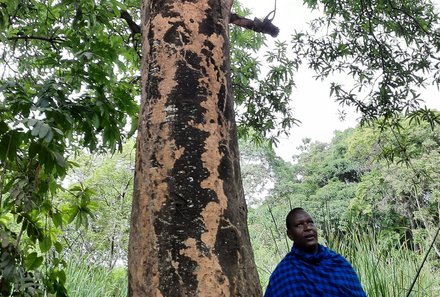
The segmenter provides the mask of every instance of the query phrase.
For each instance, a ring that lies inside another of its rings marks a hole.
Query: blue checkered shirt
[[[278,265],[270,277],[269,284],[265,293],[265,297],[356,297],[360,296],[365,297],[366,295],[354,270],[349,262],[342,256],[324,246],[319,245],[318,252],[314,254],[306,253],[293,246],[292,249]]]

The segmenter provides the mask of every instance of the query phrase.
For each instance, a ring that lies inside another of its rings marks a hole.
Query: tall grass
[[[126,297],[128,285],[127,282],[127,274],[125,268],[117,268],[110,271],[108,269],[88,263],[85,258],[74,258],[69,261],[66,273],[67,278],[66,283],[66,288],[70,297]]]
[[[406,296],[423,258],[423,251],[412,251],[405,247],[391,246],[383,240],[380,240],[380,236],[371,230],[363,230],[355,229],[341,236],[332,236],[327,243],[329,247],[343,255],[350,261],[357,272],[365,290],[370,297],[397,297]],[[438,297],[440,292],[440,271],[435,268],[430,262],[426,262],[419,275],[410,296],[419,297]]]
[[[352,228],[351,232],[337,235],[331,232],[326,232],[327,240],[321,238],[320,242],[343,255],[350,261],[357,272],[368,297],[405,297],[422,261],[424,250],[415,252],[397,245],[391,246],[388,241],[383,240],[380,235],[369,229],[365,230]],[[89,263],[83,258],[75,258],[70,260],[67,270],[67,281],[66,286],[70,297],[127,297],[127,277],[125,268],[117,269],[112,271]],[[266,232],[261,232],[261,226],[255,231],[256,225],[251,224],[251,234],[256,264],[259,269],[261,285],[265,288],[271,272],[288,250],[285,239],[272,236],[268,237]],[[440,269],[434,265],[432,260],[426,262],[411,293],[410,297],[440,297]],[[278,241],[276,245],[268,240],[268,238]]]

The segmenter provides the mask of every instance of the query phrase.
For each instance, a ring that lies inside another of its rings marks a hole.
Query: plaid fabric
[[[270,277],[269,284],[265,293],[265,297],[287,297],[291,296],[300,297],[346,297],[356,297],[360,296],[365,297],[366,295],[354,270],[351,265],[345,258],[333,251],[323,246],[319,245],[318,253],[312,254],[303,252],[294,247],[292,249],[278,265]]]

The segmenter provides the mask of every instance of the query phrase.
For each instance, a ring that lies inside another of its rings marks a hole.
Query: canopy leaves
[[[311,32],[307,33],[301,32],[293,36],[293,52],[301,62],[306,62],[311,69],[315,70],[317,78],[326,78],[333,74],[344,73],[352,76],[352,83],[345,81],[343,83],[336,81],[332,83],[330,94],[343,105],[353,106],[361,113],[363,121],[384,118],[384,126],[394,124],[394,120],[402,113],[410,117],[427,117],[437,124],[440,120],[427,110],[421,109],[423,102],[420,93],[421,89],[431,84],[438,86],[440,82],[439,61],[440,57],[439,52],[440,45],[439,16],[430,0],[415,1],[386,0],[308,0],[303,1],[312,8],[323,12],[322,16],[311,22]]]

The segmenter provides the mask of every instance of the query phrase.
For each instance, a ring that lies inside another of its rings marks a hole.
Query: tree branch
[[[16,35],[18,36],[9,37],[8,40],[27,40],[25,41],[32,40],[39,40],[48,42],[52,44],[59,43],[63,42],[64,40],[60,38],[52,37],[42,37],[38,36]]]
[[[272,37],[276,37],[279,32],[279,28],[273,25],[271,21],[267,17],[262,21],[257,18],[253,20],[242,17],[234,13],[232,13],[230,17],[230,23],[238,26],[258,32],[271,35]],[[127,23],[132,33],[132,34],[141,33],[141,29],[139,25],[134,22],[130,14],[125,10],[121,10],[120,14],[120,18],[124,19]]]
[[[141,33],[141,27],[133,21],[133,20],[130,14],[125,10],[121,10],[120,14],[120,18],[124,19],[127,23],[132,33],[132,34]]]
[[[249,19],[236,15],[238,14],[232,13],[230,17],[230,23],[235,25],[238,26],[258,32],[271,35],[272,37],[276,37],[277,36],[279,32],[279,28],[273,25],[271,21],[267,17],[262,21],[257,18],[254,18],[254,20]]]

